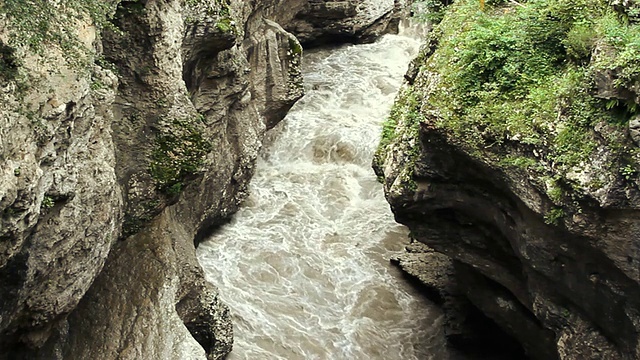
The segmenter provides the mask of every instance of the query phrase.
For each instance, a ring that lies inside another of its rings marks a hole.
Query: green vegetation
[[[593,79],[595,71],[607,69],[619,72],[618,88],[627,86],[640,75],[640,32],[636,25],[627,25],[604,1],[586,0],[567,2],[560,0],[531,0],[520,6],[508,5],[488,7],[485,12],[479,10],[478,1],[462,0],[451,6],[455,11],[450,11],[435,30],[441,46],[423,66],[441,75],[440,90],[435,92],[428,102],[441,113],[439,127],[448,128],[474,148],[486,148],[512,141],[527,145],[549,145],[548,159],[556,166],[566,170],[587,159],[596,147],[591,130],[595,123],[604,120],[612,124],[624,123],[636,109],[635,103],[629,103],[622,111],[610,101],[593,97]],[[603,56],[595,63],[588,62],[597,43],[615,48],[617,56]]]
[[[520,156],[508,155],[500,160],[498,165],[505,166],[510,166],[515,168],[526,169],[531,168],[537,165],[537,160],[524,156]]]
[[[415,122],[425,121],[446,135],[451,142],[494,166],[515,168],[531,172],[537,179],[547,179],[547,194],[553,204],[544,221],[556,225],[565,215],[581,212],[579,200],[583,190],[599,189],[604,178],[595,179],[585,178],[588,184],[578,184],[571,175],[589,171],[593,159],[605,148],[607,153],[613,155],[613,161],[602,171],[633,183],[637,179],[640,168],[637,158],[640,152],[625,132],[629,119],[640,111],[634,98],[640,79],[640,24],[629,20],[632,16],[615,9],[605,0],[554,0],[500,1],[458,0],[452,4],[448,1],[429,0],[417,2],[431,12],[423,15],[430,21],[437,22],[429,40],[438,48],[426,47],[417,59],[420,72],[413,85],[408,85],[398,97],[390,116],[384,124],[376,161],[380,159],[391,144],[413,144],[405,153],[417,150],[418,139],[411,135],[417,127]]]
[[[295,39],[294,38],[290,38],[288,39],[289,45],[289,47],[293,55],[298,56],[296,55],[300,55],[303,53],[303,49],[299,42]]]
[[[398,135],[396,129],[399,123],[404,124],[403,128],[410,128],[414,130],[416,136],[420,121],[424,118],[421,109],[421,105],[419,95],[412,86],[401,90],[391,110],[390,114],[383,124],[381,139],[378,148],[377,152],[380,153],[385,151],[388,145],[392,143]]]
[[[211,5],[215,5],[216,8],[221,9],[218,11],[222,12],[226,11],[226,15],[229,15],[229,8],[230,4],[229,1],[231,0],[216,0],[212,2],[213,1],[207,0],[185,0],[185,4],[188,6],[193,7],[200,5],[208,5],[212,3]]]
[[[53,198],[49,196],[45,195],[41,203],[41,209],[48,209],[52,208],[55,204],[55,202]]]
[[[151,161],[149,169],[151,175],[154,179],[159,190],[168,195],[173,196],[179,194],[182,190],[184,181],[188,176],[196,174],[204,164],[205,158],[212,147],[211,143],[205,139],[195,123],[195,119],[186,119],[182,120],[173,120],[171,129],[156,136],[155,145],[151,157]]]
[[[420,122],[425,118],[422,112],[422,105],[420,96],[412,86],[401,89],[391,110],[390,114],[383,124],[381,139],[374,157],[374,162],[381,165],[383,164],[389,145],[393,143],[398,138],[409,138],[416,139],[418,135]],[[407,163],[405,167],[410,170],[404,174],[405,183],[414,191],[417,185],[413,179],[413,169],[420,152],[418,141],[401,142],[402,149],[399,150],[406,154]],[[383,178],[379,176],[378,181],[383,182]]]
[[[144,227],[147,224],[156,216],[163,207],[162,203],[158,199],[146,200],[140,202],[137,206],[139,212],[136,212],[137,215],[130,213],[125,214],[122,228],[123,232],[123,235],[128,236],[140,232]]]
[[[221,33],[229,33],[231,32],[236,33],[235,23],[231,15],[230,0],[217,0],[213,1],[195,0],[185,0],[185,4],[190,10],[196,14],[205,14],[208,16],[217,18],[215,26]],[[186,22],[189,23],[193,22],[197,16],[187,16]]]
[[[554,207],[545,215],[544,219],[546,224],[549,224],[558,225],[561,219],[565,216],[565,212],[562,208]]]
[[[9,45],[14,47],[21,46],[26,46],[36,53],[41,53],[50,46],[54,46],[62,50],[68,60],[79,61],[78,56],[85,54],[87,49],[82,45],[76,35],[78,22],[84,19],[90,19],[99,29],[109,25],[108,21],[113,12],[118,1],[114,0],[65,0],[56,5],[44,0],[25,1],[21,0],[4,0],[0,5],[0,11],[7,15],[8,25],[12,31]]]
[[[216,0],[216,4],[219,10],[218,9],[217,15],[219,18],[215,25],[219,31],[224,33],[235,32],[235,29],[233,20],[231,17],[230,9],[228,1],[224,0]]]
[[[605,42],[611,52],[611,56],[605,56],[599,57],[597,62],[593,65],[597,68],[615,71],[617,78],[615,85],[619,88],[630,88],[640,77],[640,24],[627,24],[618,14],[611,12],[607,12],[596,24],[599,35]],[[636,112],[637,104],[628,101],[624,104],[630,112]]]
[[[620,172],[625,179],[627,180],[631,180],[636,177],[637,177],[638,173],[638,171],[630,164],[626,164],[620,168]]]
[[[434,31],[439,43],[437,51],[423,62],[423,69],[440,75],[439,90],[429,94],[428,105],[441,114],[437,126],[449,130],[470,147],[476,149],[487,149],[516,141],[523,145],[545,147],[546,159],[562,172],[578,166],[596,150],[593,127],[600,122],[621,126],[637,111],[635,102],[615,99],[599,99],[594,96],[594,74],[599,71],[608,70],[616,72],[617,79],[614,85],[619,89],[629,88],[640,76],[640,27],[626,23],[605,1],[587,0],[568,2],[560,0],[531,0],[518,5],[510,3],[488,2],[485,11],[481,11],[477,0],[460,0],[449,7],[449,11]],[[608,56],[597,56],[595,61],[590,61],[597,45],[611,52]],[[527,163],[519,160],[519,166]]]
[[[215,26],[220,32],[227,33],[233,30],[231,19],[227,17],[225,17],[216,22]]]

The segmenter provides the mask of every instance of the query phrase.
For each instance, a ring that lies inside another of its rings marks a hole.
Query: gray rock
[[[116,161],[110,128],[112,119],[111,108],[118,83],[113,73],[97,67],[89,70],[93,78],[103,84],[103,88],[93,89],[90,76],[80,76],[67,63],[61,53],[53,50],[47,54],[49,62],[39,63],[29,54],[23,70],[39,81],[36,86],[30,82],[22,94],[10,87],[2,89],[0,111],[2,121],[0,127],[0,214],[0,346],[3,350],[18,340],[31,347],[41,346],[46,340],[52,321],[71,311],[78,303],[102,268],[111,247],[119,236],[122,200],[114,170]],[[85,36],[90,39],[96,34],[89,31]]]
[[[508,143],[498,149],[471,149],[453,134],[436,127],[437,113],[424,112],[417,137],[413,135],[411,124],[399,121],[395,138],[374,161],[375,172],[385,179],[385,193],[397,220],[408,226],[416,239],[450,258],[454,264],[456,284],[470,301],[504,330],[519,341],[532,359],[638,359],[640,355],[640,225],[637,215],[640,205],[637,187],[631,178],[622,182],[618,167],[611,168],[619,160],[602,139],[619,138],[622,146],[633,146],[622,131],[609,124],[597,124],[593,129],[599,150],[577,171],[566,173],[567,180],[582,190],[568,194],[579,206],[579,210],[567,214],[554,224],[544,220],[555,203],[541,174],[555,174],[551,164],[540,162],[543,171],[533,172],[502,166],[495,161],[519,150]],[[427,97],[436,87],[438,76],[424,67],[408,77]],[[601,97],[626,98],[622,93],[605,93],[611,78],[602,81],[598,90]],[[632,135],[637,126],[635,118],[630,125]]]
[[[342,42],[363,42],[372,41],[377,37],[389,31],[397,30],[398,20],[398,10],[404,8],[405,0],[365,0],[331,1],[308,0],[302,9],[286,27],[290,31],[297,35],[303,44],[316,44]]]
[[[636,145],[640,145],[640,116],[635,116],[629,120],[629,132],[631,137],[635,143]]]
[[[99,35],[86,18],[78,23],[79,42],[100,55],[89,69],[80,68],[54,46],[38,55],[23,47],[4,46],[11,30],[11,21],[0,23],[1,47],[24,61],[1,81],[0,95],[0,307],[0,359],[145,359],[222,358],[231,350],[232,330],[228,308],[219,300],[215,287],[206,282],[195,256],[195,244],[235,212],[243,199],[266,131],[275,125],[302,94],[301,47],[297,38],[278,24],[289,24],[303,8],[309,16],[325,17],[308,11],[308,0],[211,1],[150,0],[141,2],[121,1],[113,21],[119,31],[107,30]],[[388,14],[359,5],[356,10],[360,29],[378,21],[374,14]],[[320,38],[331,30],[312,25],[304,34]],[[330,8],[314,7],[314,11],[329,12]]]

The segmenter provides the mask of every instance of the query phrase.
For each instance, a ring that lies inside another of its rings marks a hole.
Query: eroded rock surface
[[[112,246],[119,237],[123,201],[114,170],[116,159],[110,126],[113,116],[111,110],[118,81],[113,73],[97,66],[88,68],[92,76],[81,75],[69,65],[62,52],[52,50],[42,57],[17,49],[16,57],[24,58],[22,70],[30,75],[31,83],[18,88],[19,82],[3,79],[0,134],[0,209],[2,213],[0,229],[0,345],[4,357],[9,344],[19,341],[27,346],[39,347],[45,342],[54,320],[73,309],[99,273]],[[96,32],[89,28],[80,35],[80,41],[89,45],[95,40]],[[92,78],[105,84],[101,89],[92,88]],[[3,42],[7,41],[8,34],[3,32]]]
[[[413,177],[416,189],[401,180],[399,162],[388,157],[385,168],[388,199],[398,221],[409,226],[414,237],[456,261],[456,282],[473,304],[520,341],[533,359],[594,359],[607,358],[634,359],[638,353],[638,268],[634,264],[639,253],[637,238],[636,210],[595,205],[565,220],[562,226],[546,225],[544,209],[549,206],[543,192],[523,174],[496,169],[471,156],[448,141],[445,135],[423,123],[420,129],[420,160],[415,163]]]
[[[246,190],[265,132],[276,124],[302,94],[301,60],[302,47],[288,25],[303,9],[306,16],[327,17],[328,8],[310,6],[311,1],[293,0],[240,1],[236,0],[186,1],[168,0],[88,2],[56,5],[53,13],[47,5],[9,3],[1,6],[8,16],[0,19],[0,98],[0,212],[0,358],[87,359],[149,359],[222,358],[232,349],[231,319],[214,286],[206,282],[195,256],[194,245],[237,210]],[[358,29],[390,19],[389,8],[369,10],[359,5]],[[305,28],[305,36],[322,37],[331,31],[315,24]],[[42,48],[25,46],[25,39],[44,39],[53,39]],[[23,19],[42,19],[50,26],[33,27]],[[350,14],[344,17],[329,16],[336,21],[351,22]],[[114,13],[111,25],[105,26],[106,17]]]
[[[555,107],[553,115],[543,119],[541,127],[549,129],[539,142],[526,142],[520,134],[513,136],[509,127],[497,137],[491,137],[488,123],[474,123],[478,118],[469,119],[456,129],[445,125],[443,110],[433,106],[438,91],[448,91],[440,85],[444,75],[435,66],[441,39],[431,38],[410,70],[392,117],[394,127],[374,161],[374,167],[385,183],[385,193],[398,221],[409,226],[413,237],[451,260],[456,285],[469,301],[519,342],[531,359],[638,359],[640,355],[640,205],[637,170],[637,118],[621,107],[618,126],[602,117],[589,118],[590,124],[581,128],[593,145],[578,161],[562,169],[561,162],[549,156],[555,136],[562,131],[568,111],[560,104]],[[596,105],[601,98],[614,105],[620,102],[634,110],[638,103],[637,80],[620,85],[619,74],[626,68],[593,66],[587,94]],[[585,64],[603,64],[605,59],[616,59],[619,49],[603,46],[603,39],[588,54]],[[427,284],[434,284],[443,272],[424,272]],[[433,255],[426,253],[413,262],[428,261]],[[480,141],[476,142],[459,134],[477,136]],[[516,158],[530,162],[525,164],[507,161]],[[448,36],[455,36],[456,27],[451,27]],[[628,8],[632,2],[617,2]]]
[[[464,353],[463,358],[476,359],[519,359],[524,357],[521,346],[510,336],[504,332],[471,303],[465,294],[466,290],[459,287],[457,270],[461,265],[447,256],[432,249],[423,243],[413,239],[411,244],[406,247],[406,252],[393,257],[390,261],[399,267],[408,279],[420,289],[426,297],[442,308],[444,317],[443,326],[444,334],[452,351],[458,350]]]
[[[314,44],[331,43],[337,40],[351,42],[363,42],[372,41],[382,34],[398,27],[398,10],[404,7],[405,0],[360,0],[334,1],[308,0],[292,21],[287,24],[287,29],[295,33],[303,44]]]

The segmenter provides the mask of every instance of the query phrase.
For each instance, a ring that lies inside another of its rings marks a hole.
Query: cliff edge
[[[384,184],[385,194],[398,221],[410,227],[412,237],[447,257],[447,270],[436,272],[437,277],[451,276],[465,299],[517,340],[531,359],[636,359],[640,357],[640,214],[638,130],[639,78],[638,9],[634,2],[530,0],[525,2],[499,1],[484,2],[460,0],[447,8],[406,76],[407,80],[384,127],[383,136],[373,167]],[[426,250],[424,259],[440,259]],[[426,280],[432,290],[439,281]]]
[[[304,11],[304,21],[327,15],[322,12],[340,7],[342,16],[332,18],[346,28],[368,28],[371,23],[389,24],[398,2],[390,2],[374,12],[354,1],[326,2],[322,8],[307,0],[275,0],[253,1],[220,0],[70,1],[56,2],[5,1],[0,6],[0,165],[0,358],[89,359],[146,359],[223,358],[232,348],[232,329],[228,308],[218,299],[216,287],[206,282],[195,256],[195,244],[236,211],[246,191],[265,132],[276,124],[303,94],[300,67],[302,48],[296,36],[282,27]],[[304,33],[320,37],[325,30],[309,26]]]

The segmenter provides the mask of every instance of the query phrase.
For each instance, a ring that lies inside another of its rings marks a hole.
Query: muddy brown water
[[[419,40],[405,35],[387,35],[374,44],[342,46],[338,48],[305,53],[304,68],[306,95],[276,128],[273,141],[258,161],[256,172],[250,186],[250,196],[232,221],[198,247],[198,257],[210,281],[219,287],[222,299],[231,307],[236,341],[229,360],[244,359],[448,359],[441,328],[442,317],[438,310],[415,291],[389,263],[389,258],[401,251],[407,242],[407,230],[396,223],[370,165],[380,134],[381,124],[387,115],[411,58],[416,54],[420,44]]]

